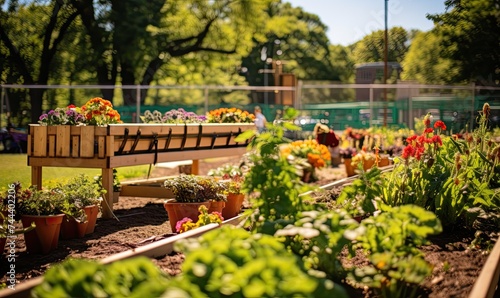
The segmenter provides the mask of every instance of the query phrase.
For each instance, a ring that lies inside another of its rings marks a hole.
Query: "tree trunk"
[[[31,123],[35,124],[38,123],[39,117],[40,117],[42,113],[42,109],[43,95],[45,93],[46,89],[36,88],[30,88],[29,93],[30,97],[31,109]]]

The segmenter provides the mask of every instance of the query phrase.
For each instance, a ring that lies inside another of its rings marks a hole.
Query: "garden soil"
[[[146,244],[173,234],[164,208],[162,199],[121,197],[118,203],[113,205],[115,218],[107,219],[99,218],[94,233],[79,239],[65,240],[59,240],[58,249],[46,255],[29,254],[25,251],[24,240],[21,234],[16,240],[15,263],[16,279],[20,283],[41,275],[54,264],[71,257],[78,258],[99,259]],[[468,248],[474,236],[470,233],[454,231],[445,233],[431,239],[432,244],[422,247],[426,260],[432,264],[434,268],[432,276],[425,281],[420,297],[467,297],[487,258],[487,254]],[[175,275],[181,272],[181,265],[184,259],[184,255],[175,253],[171,255],[152,260],[168,274]],[[318,174],[319,181],[313,184],[324,185],[345,177],[345,168],[341,165],[336,168],[322,169]],[[239,158],[219,158],[200,161],[199,168],[201,174],[206,174],[210,170],[227,163],[238,164]],[[152,172],[152,177],[160,177],[180,174],[178,168],[163,168],[155,167]],[[6,272],[10,264],[7,259],[8,253],[6,249],[0,262],[0,283],[6,282]],[[369,297],[374,296],[368,291],[360,289],[350,291],[352,297]],[[363,264],[364,260],[360,257],[348,261],[354,266]],[[330,190],[332,199],[337,195],[338,190]]]

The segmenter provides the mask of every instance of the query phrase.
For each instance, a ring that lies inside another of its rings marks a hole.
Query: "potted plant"
[[[209,111],[206,118],[208,123],[254,123],[255,119],[255,115],[246,111],[237,108],[231,107],[233,108],[221,108]]]
[[[59,237],[61,224],[64,216],[65,202],[65,197],[62,191],[55,189],[45,189],[39,190],[34,186],[22,190],[21,183],[16,183],[16,198],[15,211],[16,219],[20,218],[24,228],[28,228],[34,223],[37,228],[24,234],[26,249],[29,253],[41,253],[46,254],[57,248]]]
[[[118,177],[117,171],[115,167],[113,170],[113,201],[114,203],[118,202],[119,197],[121,189],[121,183]],[[98,175],[94,177],[94,181],[99,187],[99,189],[103,189],[102,182],[102,176],[100,175]]]
[[[231,176],[228,174],[226,174],[221,177],[227,184],[227,200],[224,208],[222,211],[222,215],[224,219],[232,218],[238,215],[243,205],[244,200],[246,195],[242,192],[242,187],[244,180],[244,175],[237,175]]]
[[[64,208],[65,218],[63,221],[61,229],[61,236],[63,239],[80,238],[94,231],[98,214],[100,210],[102,200],[102,196],[105,191],[92,179],[84,174],[81,174],[58,186],[66,198]]]
[[[309,139],[307,140],[298,140],[282,146],[281,149],[281,153],[285,156],[292,156],[305,161],[305,163],[296,162],[295,164],[300,166],[301,164],[303,174],[301,178],[303,182],[310,182],[317,181],[317,178],[315,170],[318,168],[323,168],[331,163],[331,156],[327,146],[320,144],[314,139]]]
[[[172,229],[175,228],[177,221],[185,217],[191,218],[195,222],[198,218],[198,209],[200,205],[204,205],[211,212],[216,211],[221,212],[226,200],[226,185],[222,182],[210,176],[203,176],[182,174],[177,177],[165,180],[164,187],[170,189],[174,195],[175,199],[166,200],[164,206],[168,214]],[[215,211],[212,205],[218,205],[219,209]]]

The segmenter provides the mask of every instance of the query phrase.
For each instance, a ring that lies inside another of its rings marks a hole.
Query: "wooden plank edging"
[[[500,270],[500,238],[499,236],[494,247],[487,259],[476,281],[473,286],[472,290],[468,298],[490,298],[494,297],[499,282]]]

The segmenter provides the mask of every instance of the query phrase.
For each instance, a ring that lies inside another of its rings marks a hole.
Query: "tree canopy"
[[[500,2],[497,0],[445,0],[446,12],[442,14],[428,15],[429,19],[433,20],[435,25],[433,32],[441,36],[442,39],[441,46],[444,50],[441,52],[445,58],[451,59],[455,65],[459,66],[459,71],[451,74],[449,81],[458,82],[473,82],[483,85],[500,85]]]

